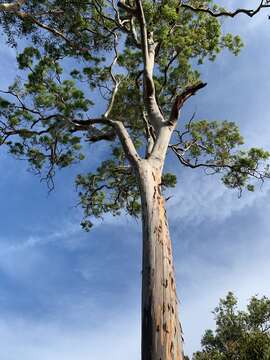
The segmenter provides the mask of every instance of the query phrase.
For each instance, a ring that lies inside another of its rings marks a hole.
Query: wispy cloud
[[[59,324],[54,322],[47,323],[22,319],[5,318],[0,321],[0,328],[1,344],[0,355],[2,359],[9,360],[56,360],[63,359],[67,360],[82,359],[100,360],[101,359],[109,359],[113,360],[126,359],[134,360],[139,358],[139,339],[138,319],[129,313],[108,319],[101,318],[94,328],[88,327],[83,329],[79,329],[72,324],[66,323]],[[94,314],[89,313],[92,318]]]
[[[258,183],[257,192],[253,193],[245,191],[239,199],[237,190],[228,190],[221,182],[218,176],[207,176],[202,172],[190,170],[183,173],[179,180],[176,190],[173,191],[173,196],[168,202],[169,217],[172,225],[181,223],[181,226],[188,226],[192,223],[194,227],[205,221],[215,221],[220,223],[229,217],[245,208],[252,206],[262,198],[268,197],[270,188],[267,183],[262,187]]]

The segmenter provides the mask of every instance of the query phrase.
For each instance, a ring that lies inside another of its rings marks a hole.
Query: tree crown
[[[39,173],[44,173],[50,187],[53,187],[53,178],[56,168],[62,168],[84,159],[90,143],[105,141],[110,143],[105,158],[95,172],[78,176],[76,182],[86,218],[90,216],[98,217],[107,212],[119,214],[123,208],[130,214],[136,216],[140,211],[139,191],[132,164],[136,157],[152,157],[164,127],[175,128],[169,147],[182,165],[192,168],[204,168],[208,171],[220,174],[225,185],[231,188],[254,190],[253,178],[263,181],[269,174],[269,168],[261,165],[270,154],[262,149],[241,150],[240,146],[244,143],[237,126],[229,121],[213,122],[206,120],[191,121],[178,127],[177,122],[181,108],[187,99],[206,85],[201,80],[200,67],[205,60],[213,61],[224,48],[237,55],[243,45],[239,36],[222,32],[221,16],[235,16],[239,12],[252,16],[268,4],[263,3],[255,10],[240,9],[235,12],[229,12],[208,0],[192,0],[181,2],[175,0],[157,1],[120,1],[116,4],[113,0],[73,1],[20,1],[0,5],[0,19],[9,45],[17,47],[17,60],[21,74],[8,89],[2,91],[0,103],[0,143],[6,145],[14,156],[28,160],[32,169]],[[163,174],[162,188],[176,185],[175,174]],[[84,221],[84,226],[87,230],[92,222]]]
[[[248,303],[246,311],[241,311],[237,309],[237,300],[233,293],[229,292],[225,299],[221,299],[219,305],[215,308],[214,312],[216,323],[216,328],[214,333],[211,329],[206,331],[202,339],[202,346],[203,350],[194,354],[194,360],[212,360],[241,359],[267,360],[270,356],[270,300],[264,296],[260,298],[256,296],[252,297]]]

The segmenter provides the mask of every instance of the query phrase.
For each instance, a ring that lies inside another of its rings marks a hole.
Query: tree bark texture
[[[169,232],[164,200],[161,191],[161,168],[155,168],[149,160],[143,160],[140,166],[139,172],[142,203],[143,243],[142,298],[142,360],[183,360],[182,339],[181,327],[178,318],[178,309],[175,278],[172,253],[172,247]]]

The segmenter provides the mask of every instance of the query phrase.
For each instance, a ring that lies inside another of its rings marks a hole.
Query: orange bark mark
[[[149,209],[146,226],[146,244],[148,249],[144,258],[144,269],[149,269],[148,273],[150,277],[146,277],[145,288],[145,297],[143,300],[144,307],[143,311],[147,311],[147,323],[142,335],[147,337],[151,343],[147,350],[147,355],[144,356],[143,360],[183,360],[181,341],[181,332],[179,326],[176,291],[173,265],[171,240],[170,239],[164,199],[161,193],[159,177],[154,172],[150,172],[148,178],[150,182],[154,179],[148,199],[152,199],[149,205]]]
[[[163,326],[160,328],[161,344],[165,344],[164,357],[160,360],[181,360],[181,356],[177,344],[177,336],[181,336],[177,330],[178,326],[178,319],[173,307],[177,307],[176,300],[176,294],[174,276],[174,272],[172,266],[172,255],[171,242],[169,236],[166,213],[162,196],[157,196],[156,200],[159,211],[159,223],[157,231],[157,240],[156,245],[161,247],[157,253],[161,254],[162,259],[157,259],[160,266],[162,263],[163,270],[160,275],[161,276],[160,283],[163,287],[163,311],[162,315],[163,321]],[[176,349],[177,353],[174,353]]]

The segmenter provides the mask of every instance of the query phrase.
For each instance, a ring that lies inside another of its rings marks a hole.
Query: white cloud
[[[21,285],[31,288],[31,283],[39,284],[37,282],[43,281],[43,286],[49,286],[46,282],[46,275],[49,272],[55,271],[55,276],[56,278],[60,276],[60,271],[63,270],[63,265],[55,263],[55,258],[52,250],[51,256],[48,256],[48,251],[43,249],[48,245],[54,245],[61,246],[63,250],[73,251],[75,249],[80,247],[83,240],[80,235],[81,235],[82,231],[79,225],[64,220],[61,224],[61,228],[55,229],[48,233],[43,235],[31,235],[25,238],[17,236],[13,238],[0,238],[0,270],[11,279],[19,281]],[[54,279],[51,278],[52,284]]]
[[[189,226],[192,221],[193,226],[207,220],[221,222],[225,220],[234,214],[244,209],[254,205],[259,199],[267,197],[269,193],[269,187],[266,183],[261,189],[259,185],[255,193],[244,192],[241,198],[238,198],[238,191],[226,189],[217,176],[204,176],[206,175],[192,170],[187,172],[179,179],[179,183],[177,187],[173,192],[173,196],[168,202],[169,219],[171,224],[185,221]]]
[[[1,239],[0,252],[0,257],[5,256],[12,253],[16,253],[36,247],[45,245],[49,243],[60,241],[65,245],[72,248],[75,246],[74,242],[74,238],[76,234],[82,233],[82,229],[78,223],[63,221],[59,227],[51,231],[44,235],[31,235],[25,239],[16,237],[16,242],[12,242],[8,240]],[[79,247],[79,242],[76,237],[76,243]]]
[[[107,359],[116,360],[125,359],[134,360],[139,358],[140,349],[138,345],[139,341],[138,318],[129,313],[107,319],[101,316],[99,321],[95,327],[91,327],[80,329],[71,324],[66,323],[46,322],[21,319],[5,318],[0,320],[0,336],[1,340],[0,357],[6,360],[56,360],[63,359],[67,360],[82,359],[89,359],[94,360]],[[93,314],[88,314],[88,316],[93,316]]]

